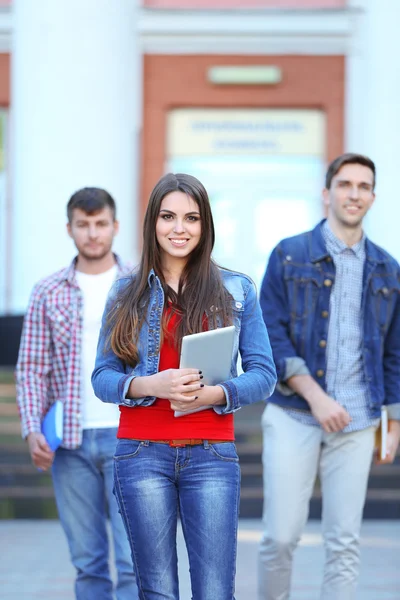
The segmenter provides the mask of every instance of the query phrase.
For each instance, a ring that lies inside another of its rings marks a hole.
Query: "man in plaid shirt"
[[[119,416],[118,405],[103,403],[95,397],[90,380],[93,368],[102,315],[109,290],[116,278],[127,274],[129,270],[112,251],[113,240],[118,231],[115,202],[106,191],[98,188],[83,188],[71,196],[67,206],[68,233],[75,243],[78,253],[71,265],[42,280],[34,287],[25,318],[16,372],[17,386],[17,399],[21,420],[23,437],[27,439],[33,463],[40,471],[51,468],[59,516],[68,541],[72,561],[77,571],[75,590],[77,600],[136,600],[138,594],[126,535],[113,493],[113,460]],[[64,403],[64,431],[62,444],[55,452],[51,451],[41,431],[41,422],[49,408],[57,399]],[[108,515],[110,519],[118,579],[114,595],[109,566],[109,545],[106,524]]]

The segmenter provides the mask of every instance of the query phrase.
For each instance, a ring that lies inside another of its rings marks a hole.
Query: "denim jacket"
[[[260,300],[264,319],[268,329],[279,381],[271,401],[281,406],[309,410],[307,402],[289,389],[284,382],[290,377],[296,374],[310,373],[325,391],[326,352],[329,318],[330,296],[335,280],[335,267],[332,257],[328,254],[321,230],[322,221],[311,231],[281,241],[271,254],[262,285]],[[361,312],[363,332],[363,346],[362,350],[364,374],[368,387],[371,416],[379,418],[382,404],[387,405],[390,418],[400,419],[400,266],[390,255],[366,238],[366,258],[364,267]]]
[[[226,405],[213,407],[216,413],[223,414],[234,412],[243,406],[270,396],[276,383],[276,373],[267,331],[263,320],[254,285],[249,278],[241,274],[221,269],[221,273],[225,287],[233,297],[233,319],[236,331],[230,379],[220,384],[225,391]],[[141,328],[138,341],[139,357],[138,364],[133,368],[120,360],[106,344],[109,332],[107,325],[107,315],[114,303],[119,291],[129,284],[130,278],[126,277],[116,282],[110,294],[103,317],[103,322],[99,340],[95,368],[91,378],[95,394],[103,401],[132,407],[137,406],[148,406],[154,403],[156,397],[130,398],[126,397],[131,381],[137,376],[147,376],[157,373],[159,362],[161,321],[164,304],[164,293],[158,277],[151,271],[148,278],[148,283],[150,290],[146,319]],[[241,356],[243,374],[237,376],[237,365],[238,351]]]

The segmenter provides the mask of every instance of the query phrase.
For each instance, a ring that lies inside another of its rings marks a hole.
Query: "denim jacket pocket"
[[[379,275],[371,277],[372,300],[378,324],[382,333],[386,333],[390,323],[397,298],[400,291],[399,283],[393,275],[389,274],[385,276]]]
[[[322,271],[311,265],[295,265],[291,264],[285,266],[284,276],[290,312],[290,337],[298,353],[303,356],[304,350],[304,346],[307,335],[307,325],[314,314],[324,281],[324,276]]]
[[[314,313],[320,288],[322,287],[324,278],[322,270],[319,270],[311,265],[295,265],[291,264],[285,266],[284,275],[285,283],[287,288],[290,311],[292,318],[304,318]]]

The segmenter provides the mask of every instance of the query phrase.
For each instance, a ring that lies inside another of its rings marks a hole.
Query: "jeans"
[[[264,439],[263,459],[264,473],[264,491],[263,536],[261,541],[259,557],[259,600],[288,600],[290,595],[290,585],[293,553],[308,517],[309,503],[317,474],[319,473],[323,501],[322,528],[326,559],[320,600],[354,600],[359,570],[359,536],[374,445],[375,427],[349,433],[326,433],[319,427],[302,424],[294,419],[281,408],[273,404],[268,404],[262,419]]]
[[[123,439],[118,442],[115,459],[115,492],[128,535],[138,584],[140,600],[179,600],[176,539],[178,510],[188,553],[193,600],[234,600],[238,517],[240,486],[240,469],[235,446],[232,442],[213,444],[205,441],[202,445],[174,448],[166,444]]]
[[[57,506],[61,523],[67,538],[72,562],[77,571],[75,590],[77,600],[128,600],[136,600],[138,596],[128,541],[113,493],[113,456],[117,440],[115,428],[84,430],[81,448],[74,450],[59,448],[56,452],[52,470],[52,474]],[[117,575],[117,583],[114,596],[113,586],[109,566],[109,544],[107,532],[107,520],[108,514],[110,518]]]

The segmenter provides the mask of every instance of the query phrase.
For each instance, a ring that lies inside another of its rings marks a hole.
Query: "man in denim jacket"
[[[260,300],[273,351],[279,382],[263,414],[264,451],[264,528],[259,557],[259,600],[287,600],[289,596],[293,553],[307,519],[309,503],[317,474],[320,478],[323,500],[322,528],[326,553],[326,560],[321,596],[322,600],[354,600],[359,568],[359,535],[370,467],[374,449],[374,436],[383,404],[387,407],[390,422],[385,463],[394,461],[400,435],[400,271],[398,263],[386,252],[366,238],[362,228],[363,218],[374,202],[375,165],[368,157],[346,153],[329,164],[323,195],[328,217],[313,230],[282,241],[272,252],[262,286]]]

